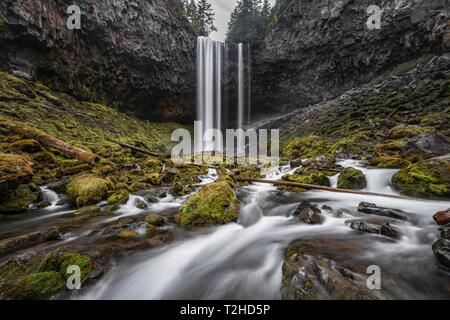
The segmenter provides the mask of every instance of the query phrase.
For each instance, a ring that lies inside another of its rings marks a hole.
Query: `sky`
[[[219,31],[211,33],[210,37],[216,40],[224,41],[226,36],[227,29],[230,16],[236,5],[237,0],[209,0],[215,12],[215,25]],[[271,0],[273,6],[276,0]]]

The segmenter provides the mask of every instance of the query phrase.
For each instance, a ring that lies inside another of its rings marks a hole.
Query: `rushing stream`
[[[365,266],[376,264],[391,277],[396,277],[395,285],[387,284],[389,293],[395,298],[448,298],[448,276],[436,268],[431,248],[432,243],[436,240],[437,228],[432,219],[432,213],[450,207],[450,202],[438,201],[413,201],[380,197],[373,197],[317,191],[296,194],[292,193],[281,194],[272,186],[261,184],[240,188],[241,211],[238,222],[212,229],[206,234],[180,241],[165,247],[138,254],[124,260],[82,298],[89,299],[279,299],[284,252],[289,243],[297,239],[332,238],[353,242],[362,249],[359,255],[345,257],[344,261]],[[356,209],[360,201],[369,201],[380,205],[412,212],[418,220],[416,225],[404,223],[400,226],[405,235],[398,241],[391,241],[377,235],[359,234],[344,224],[347,219],[361,216]],[[312,226],[301,224],[291,214],[301,200],[308,199],[314,203],[327,206],[325,224]],[[344,161],[340,165],[361,167],[365,172],[368,182],[368,191],[396,194],[388,184],[396,170],[367,169],[351,161]],[[286,166],[268,174],[267,179],[277,179],[292,170]]]

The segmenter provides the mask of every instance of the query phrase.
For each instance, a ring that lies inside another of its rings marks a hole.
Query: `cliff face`
[[[273,111],[282,112],[286,110],[305,106],[327,100],[361,84],[369,82],[384,72],[403,62],[415,59],[428,53],[439,53],[448,51],[450,40],[445,0],[419,0],[411,1],[389,0],[342,0],[336,1],[314,0],[297,0],[283,13],[271,34],[266,39],[262,47],[255,51],[254,62],[254,112]],[[369,16],[366,11],[370,5],[377,5],[382,9],[381,30],[369,30],[366,24]]]
[[[192,117],[195,100],[195,35],[174,0],[157,1],[153,0],[80,0],[75,2],[81,9],[81,29],[70,31],[65,24],[70,15],[66,13],[68,7],[74,3],[70,0],[3,0],[0,4],[0,68],[19,75],[39,80],[57,90],[69,93],[80,98],[105,102],[152,120],[166,120],[183,121]]]

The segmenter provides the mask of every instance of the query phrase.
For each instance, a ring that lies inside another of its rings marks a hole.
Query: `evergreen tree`
[[[217,30],[214,24],[214,16],[215,14],[208,0],[199,0],[197,6],[196,12],[194,20],[195,24],[197,24],[197,33],[202,36],[208,36],[212,32]]]
[[[270,28],[272,19],[272,9],[269,0],[239,0],[236,7],[231,15],[230,21],[228,26],[227,41],[232,44],[243,43],[257,43],[263,40]]]

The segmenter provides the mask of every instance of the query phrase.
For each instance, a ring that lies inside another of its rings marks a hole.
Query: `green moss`
[[[124,188],[113,193],[107,200],[109,204],[124,204],[128,201],[129,197],[129,192],[126,190]]]
[[[299,159],[314,157],[327,154],[330,146],[331,142],[320,137],[315,135],[311,135],[304,137],[299,137],[291,139],[285,146],[282,150],[282,156],[292,159]]]
[[[41,146],[40,145],[36,140],[31,139],[27,139],[25,140],[20,140],[10,144],[9,149],[13,151],[20,151],[30,153],[36,152],[41,150]]]
[[[39,272],[50,272],[48,271],[57,272],[63,279],[67,279],[70,275],[67,272],[69,266],[77,266],[80,268],[82,281],[88,278],[91,273],[95,271],[97,267],[90,257],[81,254],[76,252],[56,251],[47,256],[41,263],[39,267]]]
[[[91,174],[81,174],[73,177],[67,187],[67,193],[72,202],[73,202],[79,207],[83,207],[91,204],[95,204],[99,202],[103,199],[106,194],[108,190],[112,188],[111,182],[105,179],[103,179]]]
[[[375,150],[375,154],[380,157],[387,156],[398,156],[402,151],[408,142],[404,140],[389,140],[385,142],[376,146]]]
[[[338,180],[338,188],[344,189],[355,190],[360,190],[366,187],[367,183],[366,179],[362,171],[359,170],[351,167],[348,167],[343,170],[340,174]]]
[[[156,173],[152,173],[152,174],[147,175],[142,179],[139,181],[142,182],[148,183],[154,186],[158,186],[161,185],[162,181],[162,177],[160,174]]]
[[[378,157],[380,158],[375,158],[369,162],[372,166],[376,166],[379,168],[385,168],[400,169],[408,167],[411,163],[411,162],[405,159],[393,157]]]
[[[236,220],[238,216],[238,210],[239,204],[234,190],[230,184],[226,181],[219,181],[202,187],[197,193],[189,197],[185,204],[181,208],[176,217],[177,222],[184,226],[188,226],[218,224],[225,224]]]
[[[0,181],[7,181],[16,180],[33,174],[32,165],[30,157],[13,154],[9,154],[0,152]]]
[[[0,287],[2,294],[9,299],[18,300],[43,299],[48,299],[65,287],[65,283],[59,272],[42,272],[38,273],[33,273],[22,277],[12,282],[7,282]]]
[[[101,208],[99,206],[95,205],[90,205],[92,206],[88,206],[77,209],[75,214],[78,215],[95,214],[96,214],[101,212]]]
[[[409,138],[417,136],[423,134],[425,134],[433,132],[433,128],[429,127],[424,127],[412,125],[400,125],[393,127],[390,131],[390,137],[393,139]]]
[[[428,198],[439,197],[450,197],[450,165],[448,161],[441,159],[430,159],[413,164],[394,175],[392,181],[393,186],[403,194],[412,196]]]
[[[305,184],[315,185],[322,186],[330,186],[331,184],[329,177],[325,173],[321,172],[313,172],[308,174],[302,171],[297,173],[293,175],[287,175],[283,176],[282,180],[287,181]],[[281,189],[291,191],[304,191],[303,189],[294,187],[287,186],[283,186]]]

